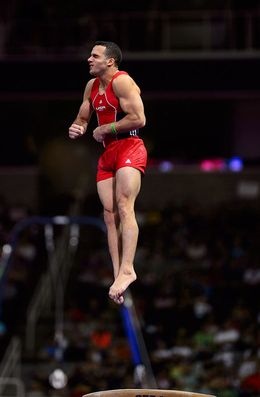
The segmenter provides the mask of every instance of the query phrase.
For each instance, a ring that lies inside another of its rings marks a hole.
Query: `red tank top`
[[[99,95],[99,87],[100,83],[99,78],[95,79],[91,89],[90,98],[92,106],[96,113],[97,117],[98,125],[108,124],[119,120],[124,117],[125,114],[122,110],[120,106],[119,101],[114,92],[112,84],[114,79],[120,75],[124,74],[128,76],[128,73],[124,71],[117,71],[114,75],[108,85],[104,93]],[[135,130],[126,133],[118,134],[119,139],[124,138],[122,137],[137,136],[139,131]],[[118,137],[111,134],[106,137],[104,142],[104,146],[106,146],[112,141],[116,140]]]

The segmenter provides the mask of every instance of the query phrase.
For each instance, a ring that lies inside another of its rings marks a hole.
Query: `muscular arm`
[[[76,118],[72,124],[69,128],[69,136],[72,140],[82,135],[86,132],[87,126],[89,122],[92,112],[92,108],[90,102],[90,94],[92,85],[94,80],[92,78],[87,84],[84,93],[83,97],[83,101],[81,105],[78,113]]]
[[[140,94],[140,90],[139,88],[131,77],[127,75],[119,75],[113,82],[113,89],[116,96],[118,97],[121,108],[125,114],[123,118],[116,122],[115,123],[115,128],[118,133],[132,130],[140,128],[144,126],[146,122],[143,103]],[[107,124],[104,124],[98,127],[93,131],[93,135],[96,140],[100,142],[104,140],[106,134],[111,134],[111,123]]]
[[[116,122],[115,126],[117,131],[120,132],[141,128],[145,125],[146,121],[143,103],[140,94],[140,89],[131,77],[127,75],[122,75],[113,81],[113,88],[116,95],[118,97],[121,108],[126,115],[120,121]]]

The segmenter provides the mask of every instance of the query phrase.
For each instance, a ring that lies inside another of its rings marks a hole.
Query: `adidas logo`
[[[128,158],[125,162],[125,164],[131,164],[131,160],[129,159]]]

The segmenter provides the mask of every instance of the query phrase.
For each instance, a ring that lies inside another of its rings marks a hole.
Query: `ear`
[[[107,61],[107,65],[111,67],[112,65],[113,67],[115,63],[115,59],[113,58],[109,58]]]

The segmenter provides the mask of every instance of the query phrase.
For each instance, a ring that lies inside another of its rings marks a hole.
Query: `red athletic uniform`
[[[104,141],[105,150],[98,161],[97,174],[97,182],[114,176],[117,170],[122,167],[129,166],[139,169],[143,174],[145,170],[147,161],[147,152],[142,139],[139,136],[139,130],[133,130],[116,134],[107,134]],[[127,72],[122,71],[118,71],[113,77],[108,86],[103,94],[99,94],[99,78],[96,78],[93,84],[90,96],[92,106],[96,113],[98,122],[98,125],[109,124],[117,121],[124,117],[125,115],[120,106],[119,101],[113,90],[112,83],[115,78],[122,74],[127,74]]]

